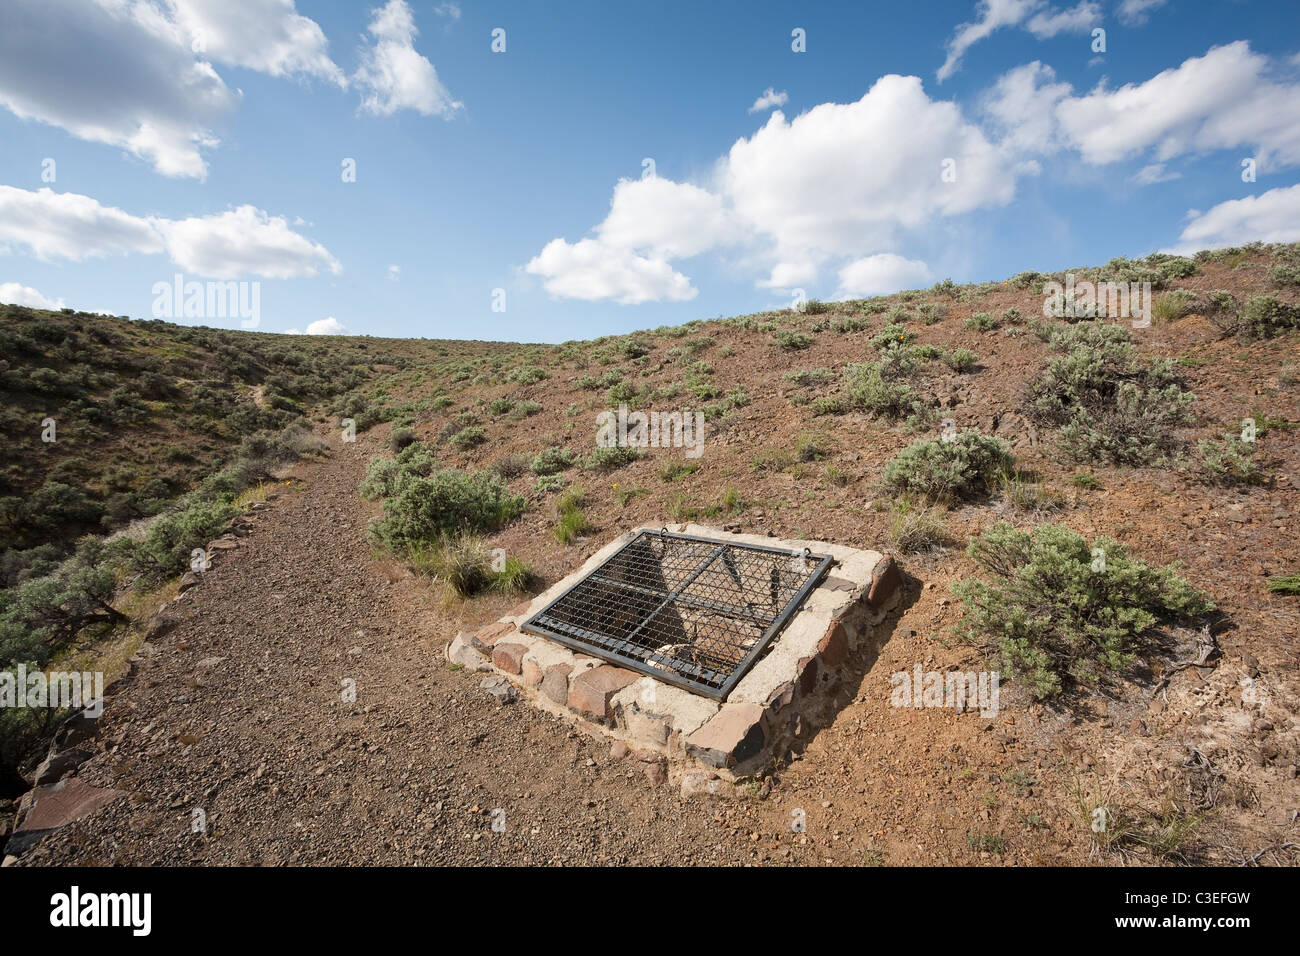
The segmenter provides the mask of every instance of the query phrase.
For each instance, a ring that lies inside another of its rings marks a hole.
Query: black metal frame
[[[521,625],[522,631],[538,634],[570,648],[710,698],[724,700],[771,643],[834,562],[831,557],[786,549],[663,531],[641,531]],[[729,666],[702,665],[658,653],[658,648],[634,643],[665,610],[681,623],[679,608],[692,612],[704,611],[737,627],[736,621],[762,630],[740,660]],[[792,595],[771,614],[757,609],[755,602],[731,603],[705,599],[684,593],[721,558],[729,577],[736,582],[738,596],[744,596],[736,559],[754,563],[754,554],[777,555],[797,561],[802,556],[808,570],[782,572],[772,563],[771,604],[776,605],[781,574],[804,575]],[[643,555],[653,542],[662,542],[661,562],[667,558],[673,540],[714,546],[676,586],[652,587],[617,579],[620,557],[631,554]],[[592,624],[599,615],[593,606],[567,600],[580,587],[595,591],[595,598],[604,599],[605,615],[622,613],[624,622],[639,621],[628,633],[618,636],[561,619],[557,614],[570,618],[588,613]],[[615,595],[625,598],[616,610],[608,610]]]

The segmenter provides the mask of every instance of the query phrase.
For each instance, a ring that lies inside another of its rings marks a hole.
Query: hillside
[[[106,746],[79,773],[141,795],[92,821],[68,827],[23,858],[35,862],[417,862],[417,839],[366,840],[368,815],[419,822],[441,860],[688,862],[917,863],[1242,863],[1287,834],[1300,793],[1296,736],[1300,482],[1300,248],[1259,246],[1074,269],[1075,281],[1151,282],[1157,293],[1150,328],[1104,318],[1044,319],[1044,284],[1066,276],[1024,273],[999,283],[934,288],[548,346],[319,337],[287,338],[5,308],[0,348],[6,446],[26,448],[1,473],[8,616],[22,584],[52,570],[80,534],[164,512],[254,433],[314,428],[209,498],[242,507],[273,472],[292,484],[251,532],[252,546],[195,590],[196,613],[145,646],[158,676],[128,689],[138,713],[116,717]],[[725,810],[646,789],[612,758],[534,714],[502,717],[471,675],[444,669],[439,647],[565,574],[626,527],[684,521],[895,551],[906,577],[905,599],[833,725]],[[294,681],[352,652],[369,671],[370,702],[317,727],[319,708],[279,703],[275,728],[260,718],[222,716],[235,686],[267,674]],[[1127,579],[1111,593],[1023,606],[1050,625],[1040,630],[1006,612],[1015,589],[983,593],[968,582],[996,579],[998,549],[1024,558],[1037,545],[998,524],[1024,532],[1055,525],[1037,581],[1040,597],[1078,586],[1069,550],[1100,548]],[[1001,717],[890,707],[890,676],[919,664],[926,670],[1002,668]],[[113,605],[136,623],[86,618],[96,634],[63,634],[42,660],[142,633],[149,595],[173,585],[182,565],[86,558],[113,573]],[[597,415],[616,408],[704,414],[705,438],[698,458],[681,448],[597,449]],[[488,847],[462,838],[466,819],[506,793],[548,836]],[[185,852],[159,833],[158,820],[205,791],[223,807],[223,835]],[[473,476],[455,521],[419,510],[411,482],[447,469]],[[149,736],[197,659],[221,657],[228,672],[194,677],[185,694],[184,746]],[[234,752],[245,769],[269,766],[293,810],[262,807],[220,760]],[[400,763],[406,776],[436,775],[431,792],[373,783]],[[299,818],[334,819],[333,832],[271,840]],[[551,805],[606,824],[594,848]],[[784,821],[792,805],[811,807],[809,840],[793,842]],[[332,751],[362,737],[390,756],[338,761]],[[166,543],[181,556],[235,513]],[[1098,806],[1123,823],[1100,840],[1088,824]],[[508,575],[483,570],[487,547],[506,550]],[[358,443],[339,442],[339,418],[357,419]],[[58,442],[39,443],[44,416],[58,420]]]

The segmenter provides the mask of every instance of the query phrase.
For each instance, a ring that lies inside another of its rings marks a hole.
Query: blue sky
[[[557,341],[789,305],[796,294],[833,298],[1081,265],[1160,250],[1300,239],[1300,8],[1292,3],[1168,0],[971,0],[901,4],[328,2],[281,0],[6,0],[0,8],[0,299],[151,317],[157,282],[227,280],[259,283],[261,330],[347,330],[357,334]],[[238,318],[206,316],[178,321],[239,328]],[[342,181],[343,160],[355,160],[356,182]],[[495,29],[505,30],[505,52],[491,50]],[[795,28],[805,31],[804,51],[793,51]]]

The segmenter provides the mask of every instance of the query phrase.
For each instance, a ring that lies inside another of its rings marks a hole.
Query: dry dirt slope
[[[1271,479],[1263,486],[1223,490],[1186,468],[1077,465],[1061,457],[1054,432],[1024,419],[1023,388],[1053,353],[1020,325],[982,333],[965,324],[973,312],[1036,314],[1042,297],[1004,284],[967,295],[891,299],[906,309],[936,297],[947,311],[937,324],[908,323],[919,344],[978,351],[978,367],[963,375],[931,362],[914,384],[955,423],[1002,436],[1053,503],[1027,512],[1003,495],[957,507],[943,516],[954,544],[903,558],[909,591],[876,660],[863,660],[838,718],[752,799],[682,805],[674,792],[649,790],[637,771],[547,720],[515,706],[499,711],[468,676],[445,670],[438,650],[459,628],[491,619],[506,608],[494,598],[442,609],[425,583],[373,558],[363,531],[372,508],[355,494],[367,455],[385,451],[386,425],[301,470],[303,482],[266,513],[254,535],[188,599],[194,615],[159,642],[155,660],[109,714],[108,751],[81,769],[79,777],[128,789],[134,796],[41,845],[23,861],[450,861],[739,861],[881,863],[1241,862],[1296,834],[1298,600],[1268,593],[1266,578],[1299,569],[1300,458],[1291,428],[1300,420],[1295,333],[1255,343],[1227,337],[1197,312],[1133,334],[1141,356],[1172,358],[1198,401],[1184,440],[1221,436],[1248,415],[1275,421],[1259,447]],[[869,313],[858,331],[821,326],[838,315],[769,316],[637,335],[649,354],[630,356],[611,341],[574,349],[533,349],[521,360],[543,366],[549,378],[511,382],[508,366],[479,364],[449,383],[406,372],[381,385],[387,398],[446,398],[414,423],[445,464],[478,469],[561,444],[586,454],[593,417],[612,397],[581,382],[613,368],[629,383],[657,390],[649,407],[684,408],[694,399],[679,387],[690,361],[706,359],[720,393],[739,386],[748,400],[714,424],[697,472],[669,478],[660,468],[681,453],[662,450],[609,476],[573,471],[565,476],[585,490],[592,537],[563,548],[554,539],[553,493],[541,492],[528,472],[510,480],[531,509],[492,540],[552,581],[622,528],[700,510],[705,521],[877,547],[891,532],[879,480],[884,464],[918,436],[904,425],[863,414],[815,415],[807,401],[836,387],[798,388],[785,373],[872,360],[885,314]],[[889,675],[898,670],[982,667],[986,658],[948,635],[960,614],[949,587],[977,571],[959,545],[1001,517],[1023,526],[1054,520],[1090,537],[1107,533],[1156,564],[1174,561],[1223,608],[1214,667],[1182,669],[1152,698],[1173,663],[1195,656],[1195,634],[1177,633],[1167,655],[1069,707],[1042,708],[1006,684],[999,718],[889,707]],[[1078,808],[1101,799],[1157,824],[1173,808],[1196,825],[1159,856],[1135,847],[1100,852]],[[1242,253],[1176,283],[1201,295],[1226,286],[1243,297],[1272,289],[1266,256]],[[480,422],[486,441],[464,450],[444,440],[466,414]],[[764,323],[810,330],[804,349],[781,349]],[[189,836],[190,810],[206,809],[214,832],[206,842]],[[542,406],[523,419],[489,408],[498,398]],[[356,706],[339,701],[338,681],[352,675],[359,682]],[[825,452],[810,462],[789,454],[805,438]],[[506,810],[507,833],[491,834],[488,812]],[[790,812],[807,811],[807,834],[790,833]],[[1294,862],[1273,851],[1261,863]]]

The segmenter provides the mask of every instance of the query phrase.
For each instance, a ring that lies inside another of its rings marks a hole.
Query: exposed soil
[[[877,656],[862,660],[835,721],[768,779],[728,800],[683,800],[674,788],[651,789],[633,761],[612,759],[606,746],[518,703],[499,708],[471,675],[448,668],[440,652],[457,631],[488,622],[514,602],[494,597],[443,606],[427,582],[374,555],[364,533],[373,508],[356,494],[368,456],[386,451],[384,425],[304,465],[251,533],[180,602],[188,618],[158,642],[136,682],[109,709],[98,755],[77,775],[132,793],[93,818],[60,831],[24,856],[21,863],[665,863],[920,864],[1241,863],[1279,840],[1296,838],[1300,793],[1296,728],[1300,601],[1267,592],[1265,579],[1299,569],[1300,460],[1293,431],[1277,428],[1260,444],[1273,477],[1266,486],[1227,492],[1175,470],[1075,466],[1061,459],[1053,436],[1021,418],[1023,388],[1050,354],[1035,336],[975,332],[963,324],[972,311],[1041,310],[1041,298],[1007,288],[972,306],[955,303],[939,325],[910,324],[920,343],[974,349],[982,358],[975,373],[960,376],[933,362],[921,387],[958,423],[1001,436],[1062,503],[1040,514],[1017,513],[998,498],[954,509],[945,520],[959,542],[1004,516],[1022,525],[1055,520],[1086,536],[1112,535],[1150,563],[1180,562],[1187,580],[1209,593],[1224,613],[1213,666],[1172,669],[1195,656],[1195,633],[1172,632],[1164,650],[1106,692],[1045,708],[1005,681],[999,716],[891,707],[889,675],[901,670],[980,669],[986,658],[947,636],[961,613],[949,587],[977,570],[959,546],[900,558],[908,580],[903,602],[883,628]],[[598,530],[569,548],[556,544],[550,501],[525,474],[511,485],[534,500],[529,513],[493,539],[551,583],[625,527],[667,521],[678,503],[708,509],[735,487],[745,500],[734,512],[714,509],[698,521],[881,548],[889,517],[874,505],[882,465],[917,436],[866,416],[813,417],[781,373],[869,359],[879,315],[867,332],[819,335],[807,351],[783,352],[765,334],[707,324],[716,342],[704,353],[719,386],[743,385],[752,401],[712,432],[698,472],[672,482],[658,475],[669,448],[603,478],[575,472]],[[1133,333],[1143,355],[1189,359],[1180,370],[1197,399],[1198,424],[1185,437],[1219,437],[1250,414],[1300,422],[1300,399],[1283,366],[1296,363],[1295,336],[1246,345],[1191,317]],[[558,363],[547,381],[520,388],[501,381],[451,387],[457,404],[416,424],[430,443],[453,414],[502,396],[540,401],[545,410],[520,422],[484,419],[489,442],[467,453],[437,445],[444,462],[481,469],[507,455],[564,443],[585,454],[604,393],[579,390],[572,380],[601,370]],[[1098,850],[1080,803],[1102,792],[1137,817],[1153,820],[1173,806],[1196,819],[1195,830],[1162,857],[1134,848]],[[826,443],[829,459],[755,471],[755,456],[793,448],[803,434]],[[1210,265],[1180,286],[1263,291],[1256,273]],[[682,374],[662,353],[681,341],[645,334],[656,350],[635,380],[664,385]],[[1075,488],[1069,478],[1081,470],[1097,476],[1098,489]],[[190,833],[195,808],[208,814],[208,837]],[[439,384],[406,380],[407,395],[428,395]],[[344,678],[356,680],[356,704],[340,699]],[[505,810],[505,833],[493,833],[491,813]],[[791,830],[795,812],[806,813],[806,832]],[[1260,863],[1296,862],[1273,853]]]

